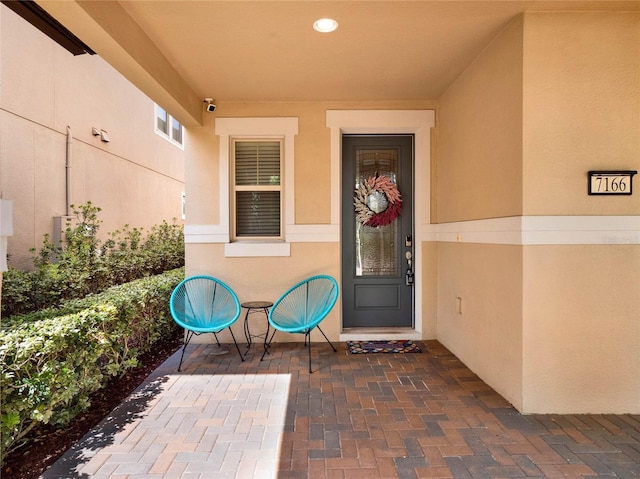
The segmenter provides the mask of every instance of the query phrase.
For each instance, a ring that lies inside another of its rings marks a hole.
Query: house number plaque
[[[588,185],[588,195],[632,195],[632,178],[638,171],[588,171],[589,180]]]

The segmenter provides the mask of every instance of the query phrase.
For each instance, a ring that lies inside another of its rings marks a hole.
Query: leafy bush
[[[10,268],[3,276],[2,299],[2,317],[27,313],[57,305],[63,300],[82,297],[90,293],[104,290],[109,287],[184,266],[184,242],[182,225],[163,223],[152,228],[147,236],[143,238],[143,230],[126,225],[122,231],[118,230],[109,234],[109,238],[102,243],[97,236],[102,221],[98,219],[100,208],[88,203],[74,210],[75,220],[66,225],[64,245],[53,244],[48,235],[44,236],[42,248],[37,252],[33,250],[34,271],[26,272]]]
[[[177,327],[171,318],[168,305],[171,292],[184,277],[184,267],[162,274],[133,281],[81,299],[64,302],[59,308],[52,308],[24,316],[14,317],[4,321],[0,335],[0,363],[1,439],[2,453],[0,461],[10,452],[23,444],[32,428],[42,424],[65,425],[89,406],[89,395],[105,385],[109,377],[121,375],[128,369],[137,365],[137,357],[150,349],[159,338],[172,336]]]

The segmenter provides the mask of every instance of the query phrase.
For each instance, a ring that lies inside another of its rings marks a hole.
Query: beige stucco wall
[[[439,100],[437,135],[437,223],[520,215],[522,211],[522,40],[523,18],[508,26],[467,69]],[[520,246],[494,244],[490,245],[468,243],[462,242],[438,243],[438,303],[438,339],[489,384],[517,407],[521,407],[522,367],[522,254]],[[462,301],[462,315],[457,311]]]
[[[631,196],[588,196],[586,175],[589,170],[640,170],[640,15],[636,13],[620,14],[571,14],[527,14],[525,24],[524,103],[524,212],[530,215],[639,215],[638,176],[634,178],[635,193]],[[606,235],[596,245],[545,245],[525,247],[524,256],[523,360],[524,410],[528,412],[640,412],[640,230]]]
[[[71,202],[78,206],[89,201],[101,208],[102,232],[106,234],[127,224],[147,229],[165,219],[170,222],[176,217],[181,222],[181,194],[184,189],[184,151],[154,133],[154,103],[98,56],[83,55],[75,57],[5,7],[0,5],[0,189],[3,198],[14,200],[14,235],[8,239],[12,265],[23,269],[31,266],[29,248],[40,247],[44,233],[53,233],[53,217],[66,214],[65,172],[67,131],[69,125],[72,137],[71,156]],[[106,144],[92,134],[92,127],[106,130],[110,139]]]
[[[206,274],[216,276],[231,286],[238,296],[240,302],[251,301],[274,301],[291,286],[309,276],[317,274],[328,274],[336,278],[340,278],[340,247],[338,243],[293,243],[290,257],[247,257],[225,258],[223,244],[195,244],[187,245],[187,274]],[[338,302],[321,326],[325,334],[332,340],[337,340],[340,330],[341,304],[339,299]],[[302,335],[290,335],[279,332],[276,341],[303,341]],[[242,338],[242,325],[239,321],[233,328],[236,339]],[[324,341],[317,330],[312,337],[313,341]],[[252,332],[264,325],[251,321]],[[226,340],[230,339],[229,332],[225,331],[218,336]],[[199,339],[204,342],[209,342],[214,339],[205,336]]]
[[[523,138],[523,213],[529,215],[640,215],[640,201],[638,196],[587,196],[587,171],[592,170],[640,169],[640,13],[557,13],[533,14],[526,14],[524,35]]]
[[[518,409],[522,407],[522,322],[521,318],[522,304],[522,248],[514,245],[504,245],[457,243],[439,243],[438,248],[438,340],[452,351],[477,374]]]
[[[637,245],[565,245],[561,246],[529,246],[524,251],[525,282],[524,286],[523,349],[523,410],[530,413],[544,412],[567,413],[638,413],[640,408],[640,249]]]
[[[640,214],[638,195],[607,197],[587,196],[587,171],[601,169],[640,170],[640,16],[636,13],[556,13],[525,14],[506,28],[439,100],[437,169],[437,219],[440,224],[456,220],[460,229],[471,219],[474,229],[488,228],[476,243],[466,243],[464,232],[459,242],[438,243],[438,338],[479,375],[524,413],[638,413],[640,409],[640,231],[606,226],[608,218],[632,218]],[[511,231],[491,230],[496,224],[490,218],[503,216],[514,224],[552,225],[531,235],[526,229]],[[510,188],[492,183],[495,174],[502,170]],[[463,315],[456,314],[456,296],[463,297]],[[571,223],[570,231],[563,230],[564,223]]]
[[[521,18],[508,26],[467,69],[463,74],[439,99],[437,137],[437,223],[520,215],[522,211],[522,36],[523,22]]]

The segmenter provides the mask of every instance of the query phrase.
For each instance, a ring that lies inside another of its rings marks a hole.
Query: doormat
[[[379,341],[348,341],[347,344],[348,349],[351,354],[384,353],[420,353],[422,352],[419,346],[411,340],[389,340],[387,341],[381,340]]]

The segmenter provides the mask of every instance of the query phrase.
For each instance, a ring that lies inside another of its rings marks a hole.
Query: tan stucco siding
[[[437,130],[438,143],[437,164],[437,223],[521,215],[522,211],[522,35],[523,22],[519,19],[508,26],[466,70],[463,74],[439,99]]]
[[[528,413],[540,413],[552,411],[558,413],[596,413],[600,412],[619,413],[638,412],[640,407],[640,248],[636,245],[585,245],[577,246],[527,246],[523,254],[525,277],[524,285],[523,352],[523,410]]]
[[[519,18],[506,28],[467,69],[439,100],[437,130],[437,223],[522,215],[522,41],[523,19]],[[461,243],[438,243],[437,285],[438,339],[516,407],[521,407],[522,365],[522,246],[465,243],[465,236],[460,235]]]
[[[640,170],[640,13],[528,13],[526,17],[524,36],[525,48],[523,100],[524,114],[524,188],[524,215],[640,215],[640,201],[637,195],[625,197],[587,197],[587,171],[592,170]]]
[[[639,392],[640,342],[638,311],[640,289],[637,216],[640,212],[637,189],[633,196],[601,197],[587,195],[587,171],[601,169],[640,170],[640,16],[636,13],[621,14],[535,13],[517,19],[479,56],[439,101],[437,167],[437,217],[440,224],[453,220],[463,233],[438,245],[438,338],[469,366],[524,413],[640,412]],[[504,190],[472,186],[489,184],[484,171],[467,160],[476,154],[489,173],[504,169],[508,178],[523,180],[510,194],[521,199],[519,208],[513,209]],[[493,89],[488,84],[506,51],[512,55],[505,63],[505,75],[513,80],[512,89]],[[517,168],[503,156],[494,163],[488,152],[516,151],[518,141],[522,150]],[[480,118],[478,104],[496,105],[501,112]],[[500,129],[494,119],[515,111],[511,117],[516,124]],[[463,315],[455,311],[456,297],[463,297]],[[497,223],[488,218],[511,214],[515,217]],[[522,69],[520,90],[515,76],[518,67]],[[482,244],[467,244],[469,233]]]
[[[340,247],[338,243],[300,243],[292,245],[291,256],[287,257],[235,258],[224,258],[224,244],[188,244],[186,253],[188,258],[188,275],[201,274],[212,275],[221,279],[232,287],[241,302],[252,301],[274,301],[290,287],[309,276],[317,274],[327,274],[340,279]],[[340,332],[341,304],[340,300],[322,324],[322,330],[331,339],[337,339]],[[291,335],[279,332],[276,337],[276,341],[303,341],[302,335]],[[237,338],[242,337],[242,327],[240,322],[233,328]],[[231,341],[230,334],[225,330],[219,338]],[[319,332],[314,332],[312,341],[323,341]],[[204,342],[212,338],[203,338]],[[257,324],[258,328],[265,325]]]
[[[586,175],[589,170],[640,169],[640,14],[567,14],[527,14],[525,23],[524,128],[524,211],[529,215],[583,215],[587,218],[602,215],[640,215],[638,189],[633,196],[588,196]],[[640,253],[637,244],[640,232],[631,230],[617,234],[603,233],[595,245],[554,245],[525,247],[523,337],[524,348],[523,409],[527,412],[640,412],[640,309]]]
[[[478,375],[515,406],[520,409],[522,402],[521,390],[522,382],[522,247],[513,245],[502,245],[459,243],[439,243],[438,251],[438,339],[474,370]]]
[[[184,190],[184,151],[154,133],[154,103],[100,57],[87,55],[75,57],[2,5],[0,12],[0,73],[2,86],[0,93],[0,189],[3,198],[14,200],[14,235],[8,239],[12,266],[22,268],[31,267],[31,249],[40,247],[44,234],[53,234],[53,217],[66,215],[67,126],[71,135],[70,160],[70,202],[77,206],[90,202],[101,208],[101,232],[105,235],[126,225],[148,229],[164,220],[181,222],[181,195]],[[110,141],[105,143],[91,133],[93,127],[107,132]]]

